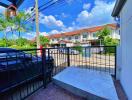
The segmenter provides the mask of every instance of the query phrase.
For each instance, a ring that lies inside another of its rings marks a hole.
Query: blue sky
[[[78,29],[100,25],[110,23],[114,23],[114,19],[111,17],[111,13],[113,9],[115,2],[115,0],[64,0],[66,1],[63,3],[59,3],[47,9],[42,11],[39,13],[40,33],[42,35],[53,34],[63,32],[72,31]],[[23,4],[20,6],[19,10],[25,10],[26,12],[30,12],[30,10],[34,5],[34,0],[25,0]],[[33,38],[35,35],[35,23],[34,25],[34,29],[32,32],[28,33],[25,34],[24,37]],[[39,6],[43,5],[44,4],[50,0],[39,0]],[[3,8],[1,6],[0,8],[0,12],[2,12]]]

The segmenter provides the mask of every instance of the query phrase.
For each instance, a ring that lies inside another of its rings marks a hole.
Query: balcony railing
[[[114,46],[92,46],[88,47],[80,47],[52,48],[36,49],[24,50],[14,50],[0,51],[0,98],[6,100],[10,99],[15,100],[19,100],[24,99],[39,89],[43,87],[46,88],[46,85],[50,82],[53,75],[55,75],[64,69],[70,66],[79,67],[88,69],[93,70],[97,70],[101,72],[105,72],[110,74],[116,77],[116,47]]]

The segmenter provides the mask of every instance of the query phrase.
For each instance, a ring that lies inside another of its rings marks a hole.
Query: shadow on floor
[[[75,95],[59,87],[52,83],[50,83],[47,87],[46,89],[41,89],[34,94],[32,95],[28,98],[25,100],[85,100],[85,99]]]

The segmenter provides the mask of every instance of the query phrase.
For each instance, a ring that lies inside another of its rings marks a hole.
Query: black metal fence
[[[53,57],[55,65],[55,74],[65,68],[69,66],[79,67],[88,69],[95,70],[102,72],[105,72],[110,74],[114,76],[116,75],[116,46],[91,46],[87,47],[83,47],[77,48],[79,47],[61,48],[48,48],[47,51],[48,52],[47,55],[49,55]]]
[[[45,49],[42,50],[38,49],[22,50],[18,50],[2,48],[6,51],[0,51],[0,96],[1,100],[20,100],[25,98],[30,95],[34,92],[42,87],[46,87],[46,85],[51,79],[51,75],[54,65],[53,66],[54,61],[52,57],[48,56],[46,56],[45,51]]]
[[[51,76],[55,75],[64,69],[70,66],[85,68],[87,69],[100,71],[101,72],[105,72],[110,74],[116,76],[116,47],[114,46],[91,46],[89,47],[83,47],[77,48],[79,47],[53,48],[47,48],[40,50],[40,49],[20,50],[4,50],[0,51],[0,98],[6,100],[19,100],[24,99],[28,96],[35,92],[37,90],[43,87],[45,88],[47,84],[51,81]]]

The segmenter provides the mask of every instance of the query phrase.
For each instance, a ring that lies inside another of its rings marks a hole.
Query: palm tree
[[[7,45],[7,31],[9,27],[13,26],[13,23],[11,23],[11,20],[6,18],[7,17],[5,17],[1,15],[0,18],[0,32],[1,30],[4,34],[4,39],[6,43],[6,47]]]
[[[15,24],[14,30],[18,32],[19,32],[19,39],[21,36],[21,32],[28,32],[32,30],[31,23],[29,22],[27,22],[27,18],[31,17],[29,16],[31,15],[27,13],[20,11],[22,12],[18,12],[17,14],[13,19],[13,20]]]
[[[22,32],[27,32],[32,30],[32,28],[30,22],[27,23],[27,18],[31,17],[30,16],[29,14],[21,11],[22,12],[18,12],[17,15],[11,18],[12,17],[8,17],[6,16],[1,14],[0,17],[0,32],[1,30],[4,34],[4,38],[6,41],[6,45],[7,43],[7,32],[6,32],[9,27],[10,30],[8,31],[12,32],[12,37],[14,33],[14,31],[19,32],[19,39],[21,37],[20,34]]]

